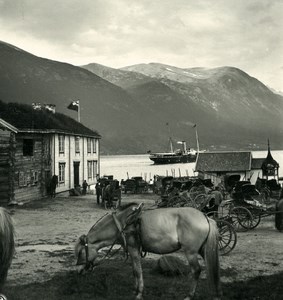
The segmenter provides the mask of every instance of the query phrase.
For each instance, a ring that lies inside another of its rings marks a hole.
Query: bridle
[[[122,237],[122,242],[123,240],[122,246],[126,255],[126,261],[128,258],[128,247],[127,243],[126,234],[132,233],[137,231],[137,224],[135,224],[135,229],[127,232],[125,231],[128,226],[134,223],[132,222],[127,221],[131,218],[128,218],[136,212],[134,211],[127,217],[126,224],[125,223],[124,228],[116,215],[116,211],[113,211],[111,215],[117,228],[119,232],[119,234],[112,244],[103,258],[102,261],[106,259],[110,253],[119,238]],[[87,235],[82,235],[80,238],[80,244],[84,247],[86,255],[86,261],[85,268],[83,268],[87,271],[90,270],[94,270],[93,269],[95,265],[92,260],[91,262],[89,259],[89,252],[88,239]],[[141,257],[145,257],[146,253],[141,251]],[[121,249],[120,247],[112,256]],[[137,211],[140,207],[138,207]]]
[[[89,254],[88,237],[86,235],[82,235],[80,238],[80,242],[82,246],[83,245],[85,250],[86,256],[86,261],[85,268],[84,268],[86,271],[91,270],[93,270],[94,266],[94,265],[93,261],[90,261],[89,258]]]

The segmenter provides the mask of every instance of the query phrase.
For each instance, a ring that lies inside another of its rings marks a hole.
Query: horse
[[[109,207],[113,206],[114,196],[114,185],[110,183],[104,187],[102,193],[102,202],[104,203],[105,207]]]
[[[105,208],[109,208],[113,207],[117,208],[120,206],[121,202],[121,191],[118,185],[118,189],[117,187],[117,181],[113,181],[115,182],[111,182],[103,188],[102,197],[102,202],[104,203],[105,207]],[[114,206],[114,202],[116,199],[116,203]]]
[[[275,226],[278,231],[283,231],[283,199],[281,199],[277,202],[276,206],[275,219]]]
[[[0,292],[1,292],[6,280],[8,272],[8,270],[11,264],[15,248],[14,235],[14,227],[12,219],[9,212],[5,208],[1,207],[0,208],[0,238],[1,236],[0,245]]]
[[[198,259],[198,253],[202,256],[206,263],[207,277],[214,300],[221,299],[221,293],[218,245],[218,230],[215,221],[206,217],[203,213],[196,209],[189,207],[179,207],[142,210],[140,205],[134,203],[130,203],[122,206],[117,210],[111,214],[106,215],[91,227],[87,235],[82,235],[78,240],[75,246],[75,255],[77,259],[78,272],[83,273],[93,268],[101,263],[98,252],[101,248],[118,244],[122,245],[125,251],[131,257],[133,272],[135,280],[135,300],[143,299],[142,297],[144,286],[141,263],[142,253],[147,252],[159,254],[167,254],[175,252],[182,249],[186,257],[191,268],[192,282],[187,300],[192,299],[195,293],[201,269]]]

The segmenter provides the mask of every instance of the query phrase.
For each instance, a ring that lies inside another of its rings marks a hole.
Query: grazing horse
[[[12,219],[8,211],[4,208],[0,207],[0,293],[4,285],[8,272],[8,270],[11,264],[14,252],[14,228]]]
[[[144,286],[141,263],[141,251],[159,254],[165,254],[172,253],[181,249],[183,250],[191,268],[192,278],[189,296],[185,299],[190,299],[194,296],[201,270],[198,259],[198,253],[202,256],[206,262],[207,274],[207,278],[210,285],[210,290],[213,295],[213,299],[220,299],[221,295],[218,247],[218,230],[215,221],[206,217],[202,212],[190,207],[166,208],[147,210],[143,210],[135,203],[130,203],[120,207],[118,210],[111,214],[105,216],[92,226],[87,235],[82,235],[77,242],[75,248],[75,252],[77,259],[77,265],[80,266],[80,272],[86,271],[99,264],[98,253],[99,249],[116,244],[121,244],[131,258],[135,283],[136,299],[142,299],[142,295]]]
[[[282,231],[283,231],[283,199],[281,199],[277,202],[276,206],[275,221],[275,226],[277,230]]]

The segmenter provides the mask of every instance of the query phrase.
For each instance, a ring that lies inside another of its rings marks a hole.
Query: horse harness
[[[139,216],[140,212],[142,208],[140,206],[131,213],[127,219],[124,228],[116,215],[116,211],[112,213],[113,220],[120,234],[115,240],[103,258],[105,260],[113,248],[117,241],[121,235],[122,241],[122,246],[126,255],[126,261],[128,258],[128,250],[127,235],[135,234],[139,246],[141,258],[144,258],[147,253],[142,250],[141,239],[141,220]],[[94,267],[94,262],[89,260],[89,253],[88,238],[85,234],[80,237],[80,242],[84,247],[86,255],[86,259],[85,270],[92,270]],[[130,229],[131,230],[126,230],[129,225],[134,225],[134,228]]]
[[[122,246],[126,255],[126,260],[128,257],[128,249],[127,236],[134,235],[138,245],[141,257],[145,257],[147,253],[142,250],[141,235],[141,220],[139,216],[140,210],[142,210],[138,207],[137,209],[133,211],[131,215],[129,215],[126,221],[124,228],[122,228],[122,225],[116,215],[116,212],[112,212],[112,216],[115,224],[119,232],[123,242]],[[133,228],[127,228],[131,225],[133,225]]]
[[[91,271],[94,267],[94,266],[93,262],[89,260],[89,254],[88,241],[88,237],[86,235],[82,235],[80,238],[80,243],[84,246],[86,255],[86,260],[85,269],[86,271],[90,269]]]

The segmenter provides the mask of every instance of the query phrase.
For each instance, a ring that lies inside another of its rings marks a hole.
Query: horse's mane
[[[123,211],[132,206],[137,206],[139,205],[135,202],[129,202],[131,203],[124,204],[120,206],[117,210],[119,211]],[[76,243],[74,249],[75,247],[75,255],[77,256],[82,246],[80,238],[79,238]],[[93,229],[103,218],[110,214],[108,213],[107,213],[104,215],[97,221],[95,223],[91,228],[89,231]]]
[[[119,211],[123,211],[130,207],[135,205],[138,206],[138,203],[134,202],[132,202],[130,203],[124,204],[119,207],[118,209]]]
[[[15,244],[14,241],[14,227],[12,219],[8,211],[0,206],[0,234],[1,238],[0,245],[0,287],[1,289],[3,285],[7,275],[8,269],[10,266],[13,257]]]

